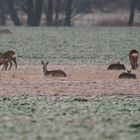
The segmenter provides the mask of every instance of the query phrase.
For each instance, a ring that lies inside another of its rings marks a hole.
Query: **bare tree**
[[[34,12],[33,8],[34,10],[33,6],[34,8],[33,1],[34,0],[28,0],[25,2],[26,8],[23,8],[27,10],[25,10],[26,12],[28,17],[27,22],[28,25],[31,26],[33,25],[33,20]]]
[[[26,0],[25,3],[25,7],[23,7],[23,8],[27,15],[28,16],[27,23],[29,26],[38,26],[40,22],[41,18],[42,10],[43,1],[45,0]]]
[[[17,12],[14,6],[14,1],[12,0],[1,0],[0,3],[0,7],[2,11],[1,15],[2,13],[2,16],[4,16],[3,18],[5,18],[6,13],[7,14],[9,14],[10,15],[12,20],[16,26],[17,26],[21,25],[20,21],[18,17]],[[4,19],[2,19],[4,20],[6,19]]]
[[[14,7],[13,0],[7,0],[6,3],[7,1],[8,11],[15,25],[17,26],[21,25],[21,24],[18,17],[17,13]]]
[[[60,9],[62,2],[62,0],[55,0],[55,16],[54,23],[56,27],[59,23],[58,24],[59,21],[59,17]]]
[[[42,10],[42,5],[44,0],[36,0],[34,14],[34,21],[33,19],[34,23],[34,26],[38,26],[40,22],[41,18]]]
[[[71,26],[71,22],[72,8],[72,0],[65,0],[65,26]]]
[[[47,15],[46,19],[47,17],[47,24],[48,26],[52,26],[53,24],[53,15],[54,1],[52,0],[48,0],[46,12],[46,17]]]
[[[136,5],[136,0],[131,0],[130,3],[130,14],[128,24],[129,26],[133,26],[134,22],[135,9]]]
[[[0,25],[5,25],[5,19],[6,21],[5,16],[5,12],[4,8],[3,3],[4,2],[0,1]]]

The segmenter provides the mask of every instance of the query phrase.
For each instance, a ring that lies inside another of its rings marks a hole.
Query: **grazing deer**
[[[136,75],[131,73],[131,69],[129,72],[129,70],[126,72],[124,72],[119,75],[119,78],[122,79],[136,79]]]
[[[129,57],[131,65],[131,69],[135,69],[134,70],[137,68],[138,70],[138,56],[139,54],[137,50],[131,50],[129,53]]]
[[[8,64],[8,60],[6,59],[4,54],[0,52],[0,65],[4,65],[2,70],[4,70],[4,69]]]
[[[13,61],[15,65],[15,69],[17,69],[17,65],[16,56],[16,52],[12,50],[8,50],[10,51],[6,51],[4,54],[7,60],[10,64],[9,71],[11,69],[12,65],[12,61]],[[6,71],[8,66],[7,64]]]
[[[47,68],[47,64],[48,66],[49,62],[44,63],[42,60],[41,63],[43,66],[43,71],[45,76],[59,77],[66,77],[66,73],[64,71],[60,70],[56,70],[48,71]]]
[[[124,65],[125,64],[120,64],[120,62],[112,64],[110,64],[107,69],[110,70],[125,70],[126,69]]]
[[[2,65],[4,65],[2,70],[5,70],[6,71],[8,67],[8,63],[10,63],[9,71],[11,69],[12,65],[12,60],[15,64],[15,69],[17,69],[16,55],[15,51],[9,50],[11,51],[7,51],[4,53],[0,53],[0,65],[4,64]]]

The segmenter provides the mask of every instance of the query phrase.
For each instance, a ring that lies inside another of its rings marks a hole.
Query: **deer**
[[[8,59],[6,59],[4,54],[0,52],[0,65],[4,65],[2,70],[4,70],[4,69],[8,64]]]
[[[136,75],[131,73],[131,70],[127,70],[127,72],[124,72],[119,75],[119,79],[136,79]]]
[[[124,64],[120,64],[120,61],[117,62],[119,63],[110,64],[107,69],[110,70],[125,70],[126,69]]]
[[[48,72],[47,67],[49,63],[48,60],[45,64],[44,61],[41,61],[41,63],[43,66],[43,71],[45,76],[59,77],[66,77],[67,76],[65,72],[61,70],[53,70],[49,71]]]
[[[17,69],[17,66],[16,55],[15,51],[11,50],[7,51],[3,53],[0,53],[0,65],[4,64],[2,65],[4,65],[2,71],[5,70],[6,71],[8,67],[8,63],[10,63],[10,66],[8,70],[10,70],[12,66],[12,61],[13,61],[15,65],[15,69]]]
[[[131,50],[129,53],[129,58],[131,65],[131,69],[136,70],[134,69],[138,69],[138,58],[139,54],[137,50]]]

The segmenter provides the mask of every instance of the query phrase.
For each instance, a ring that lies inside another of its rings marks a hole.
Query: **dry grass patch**
[[[71,96],[76,95],[98,95],[111,94],[113,93],[118,94],[125,93],[123,94],[134,93],[139,93],[140,89],[139,83],[140,81],[140,75],[139,70],[133,71],[131,71],[137,75],[137,79],[133,80],[127,80],[129,79],[121,80],[117,77],[124,71],[120,70],[119,71],[113,70],[107,70],[107,66],[103,65],[60,65],[62,66],[52,65],[51,64],[50,69],[56,69],[60,68],[66,72],[68,76],[64,78],[60,77],[48,77],[44,76],[41,66],[30,65],[26,66],[22,66],[18,67],[18,70],[4,71],[0,71],[0,81],[1,79],[0,87],[1,85],[0,94],[3,95],[14,95],[18,94],[37,95],[67,95]]]
[[[37,80],[42,79],[42,75],[41,75],[38,73],[33,71],[23,70],[25,69],[21,70],[23,69],[17,69],[19,70],[14,71],[16,70],[8,71],[0,71],[0,79],[3,80],[15,80],[13,79],[18,80]]]
[[[105,13],[96,11],[91,14],[87,14],[83,16],[82,15],[79,19],[77,16],[77,19],[74,24],[78,26],[78,25],[87,26],[126,26],[128,25],[129,15],[129,11],[117,11],[109,13]],[[136,12],[135,16],[134,25],[136,26],[140,26],[139,13],[140,12]]]
[[[107,13],[104,13],[100,14],[96,14],[94,17],[95,21],[94,19],[95,25],[100,26],[126,26],[128,21],[128,14],[124,13],[126,14],[118,13],[109,13],[105,14]]]

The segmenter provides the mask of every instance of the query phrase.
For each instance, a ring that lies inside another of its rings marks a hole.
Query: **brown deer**
[[[10,64],[9,71],[11,69],[12,65],[12,61],[13,61],[15,65],[15,69],[17,69],[17,65],[16,56],[16,52],[12,50],[8,50],[10,51],[6,51],[4,54],[6,58],[6,59]],[[8,67],[8,66],[7,65],[7,67]],[[7,71],[7,68],[6,69]]]
[[[48,71],[47,68],[47,64],[48,66],[49,62],[44,63],[42,60],[41,63],[43,66],[43,71],[45,76],[59,77],[66,77],[66,73],[64,71],[60,70],[56,70]]]
[[[5,70],[6,71],[8,67],[8,63],[10,63],[9,71],[11,69],[12,65],[12,60],[15,64],[15,69],[17,69],[17,66],[16,55],[15,51],[9,50],[11,51],[7,51],[3,53],[0,53],[0,65],[4,64],[2,65],[4,65],[2,70]]]
[[[120,60],[118,63],[110,64],[107,69],[110,70],[125,70],[126,69],[124,64],[120,64]]]
[[[4,54],[0,52],[0,65],[4,65],[2,70],[4,70],[4,69],[8,64],[8,59],[6,59]]]
[[[129,57],[131,65],[131,69],[135,69],[133,70],[138,69],[138,58],[139,54],[137,50],[131,50],[129,53]]]
[[[128,72],[124,72],[119,75],[119,78],[122,79],[136,79],[136,75],[131,73],[131,70],[126,71]]]

